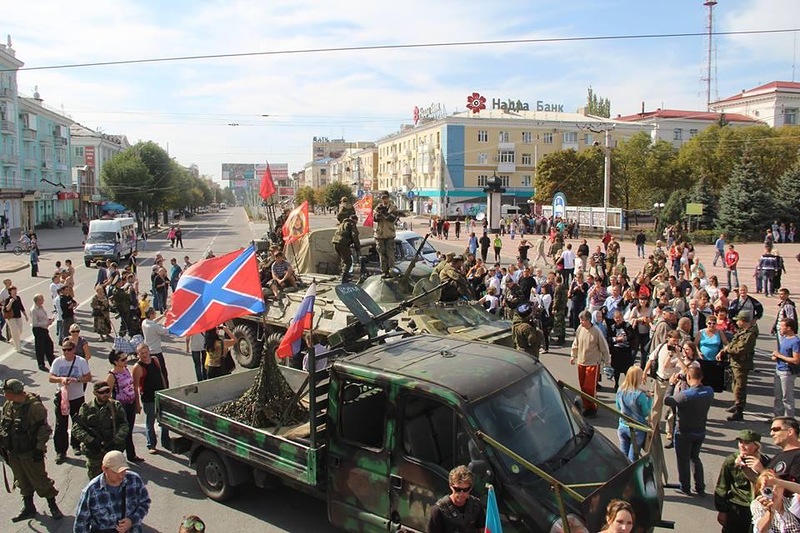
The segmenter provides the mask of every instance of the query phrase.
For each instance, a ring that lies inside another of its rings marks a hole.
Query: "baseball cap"
[[[5,380],[3,384],[3,391],[6,392],[16,393],[20,393],[24,392],[24,385],[21,381],[16,379],[11,378]]]
[[[107,392],[111,389],[110,388],[107,382],[102,381],[98,381],[94,383],[93,388],[94,392]]]
[[[761,435],[753,430],[748,429],[744,429],[739,432],[736,437],[736,441],[753,442],[761,442]]]
[[[122,452],[117,450],[107,452],[103,458],[102,465],[107,468],[117,473],[120,473],[130,468]]]

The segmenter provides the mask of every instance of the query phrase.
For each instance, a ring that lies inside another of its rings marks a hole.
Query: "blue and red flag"
[[[255,253],[255,247],[252,245],[247,248],[219,256],[199,261],[185,270],[178,282],[172,298],[172,305],[166,315],[165,325],[172,334],[179,336],[186,336],[212,329],[225,321],[245,315],[261,313],[265,310]]]
[[[303,333],[306,330],[312,328],[312,323],[314,303],[316,295],[316,284],[312,283],[307,292],[276,351],[276,355],[283,359],[290,357],[294,354],[299,352]]]
[[[494,489],[491,485],[489,487],[487,499],[486,521],[484,533],[502,533],[502,528],[499,511]]]

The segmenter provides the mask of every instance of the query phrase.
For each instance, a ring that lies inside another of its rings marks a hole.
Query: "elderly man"
[[[719,353],[717,357],[720,360],[725,357],[729,358],[733,377],[733,385],[734,403],[727,411],[733,413],[727,417],[727,421],[742,421],[746,404],[748,375],[754,369],[754,361],[755,347],[759,332],[756,323],[751,321],[751,314],[746,311],[740,311],[735,318],[738,329],[729,343]]]
[[[586,394],[592,397],[596,397],[596,390],[600,366],[609,364],[610,356],[608,345],[601,330],[592,326],[590,311],[584,311],[579,314],[580,327],[576,330],[575,338],[571,348],[570,364],[578,366],[578,377],[581,389]],[[595,417],[597,409],[597,405],[589,400],[583,399],[583,416]]]
[[[53,519],[60,520],[63,516],[54,498],[59,494],[46,472],[44,458],[51,429],[47,422],[47,412],[38,395],[25,392],[23,383],[16,379],[7,379],[2,386],[6,401],[0,415],[0,452],[14,474],[14,485],[19,488],[24,504],[23,509],[10,520],[16,523],[36,516],[36,509],[34,505],[34,491],[47,500]]]
[[[114,450],[107,453],[102,460],[102,474],[92,479],[82,491],[76,512],[74,531],[78,533],[93,531],[116,531],[120,533],[141,533],[143,520],[149,511],[151,500],[144,484],[138,474],[131,472],[122,452]]]

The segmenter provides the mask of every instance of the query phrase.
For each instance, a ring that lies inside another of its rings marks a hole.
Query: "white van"
[[[520,207],[508,204],[501,205],[501,214],[503,217],[508,216],[517,216],[522,214],[523,212]]]
[[[132,218],[118,218],[116,219],[100,219],[90,221],[88,234],[86,239],[84,251],[84,263],[88,267],[96,261],[109,259],[119,263],[122,257],[129,258],[133,251],[137,249],[136,221]]]

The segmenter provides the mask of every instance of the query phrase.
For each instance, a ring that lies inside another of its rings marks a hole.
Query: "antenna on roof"
[[[715,0],[706,0],[703,5],[708,8],[707,37],[707,61],[706,76],[700,80],[706,82],[706,98],[707,110],[710,109],[711,97],[711,89],[713,77],[712,66],[713,40],[713,8],[718,2]]]

